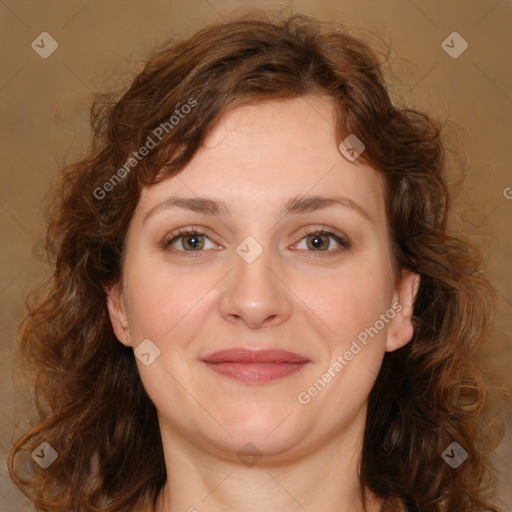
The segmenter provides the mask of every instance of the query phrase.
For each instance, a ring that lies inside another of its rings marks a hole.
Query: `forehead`
[[[286,100],[272,101],[239,107],[225,115],[209,135],[190,163],[175,176],[169,177],[156,185],[143,189],[139,208],[147,210],[170,195],[209,197],[221,198],[235,210],[250,208],[253,213],[261,212],[261,208],[278,210],[290,197],[313,194],[317,195],[334,194],[347,196],[362,204],[377,217],[383,213],[383,180],[381,174],[361,162],[350,162],[342,156],[338,148],[335,130],[335,110],[333,100],[325,96],[308,96]]]

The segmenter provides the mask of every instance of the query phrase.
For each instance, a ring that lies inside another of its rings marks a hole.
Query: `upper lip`
[[[309,359],[292,352],[277,349],[259,350],[254,350],[239,348],[227,349],[212,353],[202,358],[202,361],[212,363],[230,362],[253,363],[300,363],[309,362]]]

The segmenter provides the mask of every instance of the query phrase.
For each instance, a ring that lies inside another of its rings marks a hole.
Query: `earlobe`
[[[386,346],[386,351],[391,352],[407,344],[412,338],[414,334],[414,326],[412,320],[412,316],[414,304],[420,285],[420,276],[410,271],[404,271],[398,290],[394,295],[393,304],[398,303],[401,307],[396,309],[396,314],[390,322],[388,328]]]
[[[110,320],[115,334],[118,340],[123,344],[127,346],[131,346],[131,342],[129,332],[127,319],[122,297],[122,292],[118,283],[117,283],[105,289],[106,293],[106,302]]]

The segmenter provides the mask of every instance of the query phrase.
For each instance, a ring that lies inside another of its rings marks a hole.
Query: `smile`
[[[243,349],[229,349],[214,353],[201,359],[210,369],[219,374],[237,381],[245,382],[260,383],[269,382],[289,376],[298,372],[306,365],[310,362],[308,359],[293,353],[281,350],[263,350],[255,351]]]

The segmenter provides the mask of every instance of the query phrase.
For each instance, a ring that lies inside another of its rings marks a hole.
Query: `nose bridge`
[[[275,294],[277,285],[276,280],[270,269],[275,258],[272,253],[269,243],[264,242],[260,243],[253,236],[248,236],[237,246],[233,257],[235,266],[233,279],[238,291],[242,295],[252,296],[254,300],[265,295]]]
[[[290,307],[289,298],[286,293],[286,289],[275,274],[279,271],[275,266],[280,257],[272,252],[270,245],[258,242],[255,237],[248,236],[238,245],[233,253],[233,270],[228,281],[228,288],[223,295],[222,311],[224,315],[240,317],[250,326],[255,327],[271,319],[275,322],[284,319],[289,315]]]

